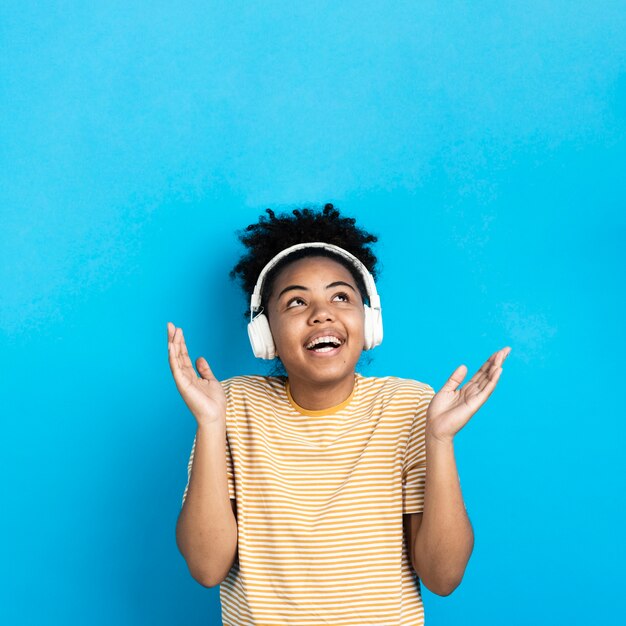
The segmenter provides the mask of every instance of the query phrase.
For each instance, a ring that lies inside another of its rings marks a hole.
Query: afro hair
[[[327,203],[321,211],[308,208],[297,209],[277,216],[270,208],[266,209],[267,217],[262,214],[257,222],[236,233],[247,250],[229,274],[232,279],[239,278],[242,289],[248,297],[252,294],[259,275],[267,263],[281,251],[295,244],[320,241],[336,245],[348,251],[362,262],[376,280],[378,275],[377,259],[368,246],[379,239],[375,236],[356,226],[355,218],[342,216],[332,203]],[[271,294],[274,280],[278,273],[285,265],[298,259],[310,256],[327,256],[341,263],[351,272],[365,302],[368,298],[364,282],[359,272],[350,262],[328,250],[317,248],[306,248],[295,252],[278,262],[266,276],[260,305],[267,311],[267,301]]]

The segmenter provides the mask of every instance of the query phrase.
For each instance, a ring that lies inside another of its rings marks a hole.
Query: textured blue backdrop
[[[455,439],[459,473],[477,543],[461,586],[448,598],[424,591],[427,626],[621,625],[625,550],[623,373],[619,365],[624,345],[624,186],[617,181],[626,159],[625,2],[341,2],[20,2],[1,3],[0,116],[0,322],[2,435],[0,623],[11,625],[219,625],[219,589],[204,589],[191,578],[175,544],[175,527],[196,423],[177,393],[167,364],[166,321],[183,327],[193,359],[204,354],[219,377],[268,371],[250,355],[243,317],[246,301],[226,275],[241,251],[233,232],[255,220],[267,205],[277,210],[331,201],[378,235],[386,337],[364,374],[414,377],[438,388],[461,362],[472,374],[493,351],[508,344],[513,348],[495,393]]]

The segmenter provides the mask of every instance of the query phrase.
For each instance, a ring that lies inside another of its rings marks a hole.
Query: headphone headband
[[[374,309],[380,309],[380,299],[377,292],[374,280],[370,272],[359,259],[346,250],[336,245],[323,242],[307,242],[293,245],[283,250],[273,257],[265,266],[260,273],[251,298],[250,311],[250,318],[252,322],[254,312],[258,311],[261,306],[261,298],[262,290],[266,275],[277,263],[285,257],[298,250],[306,248],[321,248],[333,252],[347,260],[359,271],[363,278],[370,303],[370,307]]]

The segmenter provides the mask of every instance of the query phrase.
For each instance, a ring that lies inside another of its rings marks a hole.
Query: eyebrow
[[[310,291],[307,287],[300,285],[289,285],[280,292],[277,299],[281,299],[282,295],[289,291],[293,290],[297,290]],[[336,281],[325,286],[327,290],[328,289],[339,286],[345,286],[351,289],[356,293],[356,291],[353,286],[346,282],[342,281]]]

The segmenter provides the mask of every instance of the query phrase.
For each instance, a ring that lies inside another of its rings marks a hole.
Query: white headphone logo
[[[267,274],[281,259],[297,250],[312,247],[322,248],[333,252],[349,261],[359,272],[363,277],[370,304],[364,306],[365,311],[364,330],[365,338],[364,349],[369,350],[380,344],[383,337],[382,314],[380,302],[373,277],[361,261],[341,247],[323,242],[310,242],[291,246],[282,251],[270,260],[263,269],[259,276],[251,298],[250,309],[250,321],[248,325],[248,333],[253,351],[256,357],[264,359],[274,359],[276,355],[275,346],[267,318],[261,311],[254,317],[255,313],[261,308],[261,294],[264,281]]]

